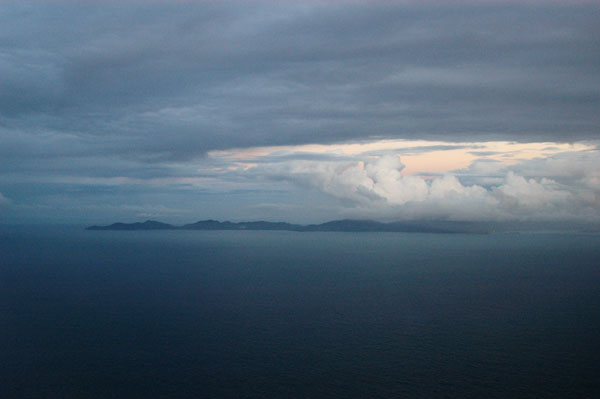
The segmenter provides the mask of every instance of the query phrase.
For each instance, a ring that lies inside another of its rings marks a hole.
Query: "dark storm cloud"
[[[524,141],[543,139],[557,141],[597,138],[600,121],[597,110],[600,105],[600,31],[597,5],[545,6],[491,5],[421,6],[387,3],[262,3],[210,2],[169,4],[117,3],[75,5],[69,2],[57,4],[4,5],[0,15],[0,117],[2,136],[24,131],[34,143],[41,136],[72,134],[58,149],[46,151],[60,158],[70,151],[84,156],[90,151],[149,161],[190,159],[208,150],[250,146],[367,139],[371,137],[428,138],[451,140],[502,138]]]

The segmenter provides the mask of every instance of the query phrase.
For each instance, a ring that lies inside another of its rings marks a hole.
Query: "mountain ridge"
[[[250,221],[237,222],[225,221],[221,222],[216,220],[208,219],[178,226],[151,220],[143,222],[127,223],[119,222],[104,226],[95,225],[87,227],[86,230],[201,230],[205,231],[212,230],[265,230],[311,232],[399,232],[422,233],[444,233],[448,234],[459,233],[487,233],[487,231],[467,225],[453,224],[455,225],[437,226],[431,222],[396,222],[386,223],[369,220],[363,220],[349,219],[335,220],[319,224],[300,225],[284,222]]]

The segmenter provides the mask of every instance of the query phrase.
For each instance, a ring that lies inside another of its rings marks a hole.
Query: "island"
[[[456,222],[439,222],[409,221],[385,223],[371,220],[336,220],[320,224],[301,225],[282,222],[255,221],[247,222],[240,222],[220,221],[209,219],[179,226],[169,224],[151,220],[143,222],[127,223],[115,223],[104,226],[93,225],[85,229],[90,230],[219,230],[270,230],[304,232],[392,232],[415,233],[443,233],[447,234],[458,233],[488,233],[485,229],[468,223]]]

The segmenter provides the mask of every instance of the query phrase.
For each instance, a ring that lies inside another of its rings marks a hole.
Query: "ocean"
[[[349,397],[364,398],[419,397],[533,398],[600,397],[600,236],[579,234],[455,234],[250,231],[86,231],[79,227],[6,227],[0,227],[0,398],[208,397],[287,398]]]

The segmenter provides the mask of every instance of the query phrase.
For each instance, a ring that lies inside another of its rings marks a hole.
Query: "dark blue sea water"
[[[450,235],[386,233],[313,233],[242,231],[87,231],[77,228],[5,228],[0,229],[0,398],[187,397],[254,397],[303,398],[326,397],[388,398],[392,397],[529,398],[599,397],[600,389],[600,236],[544,234]]]

